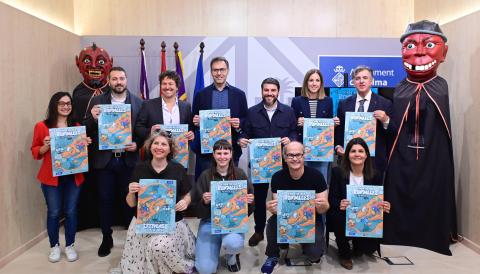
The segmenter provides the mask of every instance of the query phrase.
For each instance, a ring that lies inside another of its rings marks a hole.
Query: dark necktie
[[[364,112],[364,104],[366,100],[367,99],[361,99],[359,102],[359,106],[357,110],[357,112]]]

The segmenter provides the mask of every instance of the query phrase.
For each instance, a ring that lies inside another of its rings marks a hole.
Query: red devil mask
[[[76,63],[78,68],[84,79],[84,83],[88,86],[92,88],[99,88],[104,86],[107,82],[107,76],[113,64],[113,58],[110,58],[109,54],[103,48],[97,47],[95,43],[90,47],[84,48],[76,58]]]
[[[425,33],[415,33],[405,37],[402,43],[402,56],[404,68],[405,68],[409,79],[418,82],[423,82],[435,76],[438,67],[445,59],[448,49],[448,47],[442,37],[438,35]]]

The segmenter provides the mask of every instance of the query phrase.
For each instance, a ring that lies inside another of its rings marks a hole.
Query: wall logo
[[[328,88],[334,88],[343,87],[345,82],[347,82],[349,87],[354,87],[353,82],[348,75],[349,79],[345,79],[345,73],[351,74],[356,67],[360,65],[366,65],[373,69],[373,87],[390,88],[394,88],[406,75],[403,65],[401,56],[359,56],[337,55],[339,56],[329,55],[323,56],[319,54],[319,68],[322,72],[325,80],[324,86]]]
[[[342,87],[344,84],[344,76],[345,70],[342,65],[337,65],[334,69],[335,75],[332,79],[333,83],[338,87]]]

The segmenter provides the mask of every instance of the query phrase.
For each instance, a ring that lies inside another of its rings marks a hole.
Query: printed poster
[[[189,151],[188,144],[188,140],[185,135],[188,131],[188,124],[179,124],[175,125],[171,124],[169,125],[160,125],[161,129],[165,131],[170,132],[175,143],[176,147],[176,154],[174,160],[183,165],[184,168],[188,168]]]
[[[132,143],[131,108],[131,104],[105,104],[100,106],[101,111],[98,120],[99,150],[124,149],[126,145]]]
[[[272,177],[275,172],[279,171],[282,167],[281,138],[260,138],[258,139],[252,139],[249,148],[250,161],[251,179],[253,184],[264,183],[270,183]]]
[[[136,224],[136,234],[170,234],[174,233],[176,228],[175,215],[176,193],[176,180],[148,179],[140,179],[140,189],[138,193],[137,215]]]
[[[231,143],[231,126],[229,121],[230,115],[230,109],[219,109],[215,110],[199,110],[200,118],[200,133],[201,153],[204,154],[213,153],[213,146],[215,142],[221,139],[225,139]]]
[[[345,124],[344,145],[344,149],[348,143],[351,139],[359,137],[363,139],[368,145],[371,157],[375,156],[376,125],[376,120],[373,115],[373,112],[346,112],[345,117]]]
[[[52,170],[53,176],[59,176],[80,173],[88,171],[88,149],[87,151],[88,144],[86,140],[86,130],[85,126],[76,126],[78,127],[55,128],[49,128],[49,134],[51,138],[50,147],[52,162]]]
[[[351,203],[346,210],[346,230],[345,235],[348,237],[356,237],[379,238],[383,238],[383,211],[379,205],[383,200],[383,186],[363,185],[347,185],[347,198]]]
[[[333,119],[315,118],[304,118],[303,135],[303,142],[305,149],[305,161],[332,162],[334,157],[334,124]]]
[[[248,232],[248,219],[247,188],[247,180],[232,180],[230,181],[211,181],[211,189],[212,197],[211,204],[212,234],[244,233]]]
[[[315,199],[315,190],[287,190],[289,191],[279,190],[277,194],[278,203],[277,208],[277,243],[315,243],[315,232],[316,216],[314,199]]]

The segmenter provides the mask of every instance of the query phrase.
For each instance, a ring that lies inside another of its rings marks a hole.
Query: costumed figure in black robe
[[[76,121],[81,123],[86,115],[86,112],[92,98],[109,90],[107,78],[109,72],[113,65],[113,60],[109,55],[107,51],[99,47],[98,48],[94,42],[91,47],[85,47],[76,58],[76,64],[84,79],[81,83],[77,85],[73,91],[72,100],[73,105],[75,106],[73,116]],[[93,172],[88,172],[84,174],[85,180],[80,194],[78,208],[78,222],[77,229],[80,230],[99,226],[98,205],[98,193]],[[94,166],[90,162],[89,167]]]
[[[448,47],[445,43],[447,39],[437,24],[429,21],[421,21],[409,25],[401,38],[403,64],[408,77],[401,81],[394,91],[392,121],[397,128],[396,135],[392,137],[392,149],[390,153],[385,185],[385,199],[391,202],[393,210],[385,218],[384,243],[425,248],[446,255],[451,255],[449,248],[450,241],[457,238],[457,230],[454,175],[454,168],[447,82],[436,73],[438,67],[445,59]]]

